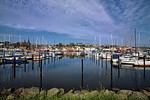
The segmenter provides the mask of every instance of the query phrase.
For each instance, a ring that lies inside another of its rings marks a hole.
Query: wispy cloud
[[[146,23],[149,25],[146,20],[150,18],[149,13],[147,12],[149,8],[150,8],[148,4],[150,3],[148,0],[125,0],[127,1],[121,0],[78,0],[80,1],[74,0],[1,0],[0,3],[0,24],[5,25],[6,25],[17,28],[30,29],[44,30],[52,32],[56,32],[61,34],[64,33],[76,38],[89,38],[100,35],[106,36],[112,34],[116,36],[129,33],[130,32],[132,27],[141,27],[139,26],[144,24],[142,23]]]
[[[148,21],[144,18],[149,18],[150,13],[149,15],[148,9],[150,8],[150,1],[148,0],[125,0],[127,1],[123,0],[106,0],[108,1],[104,1],[103,4],[105,5],[106,9],[109,13],[108,14],[112,16],[115,21],[116,22],[125,24],[129,26],[130,28],[131,26],[134,27],[132,26],[136,27],[138,23],[139,24],[143,24],[142,23],[141,21],[145,22],[144,23]]]

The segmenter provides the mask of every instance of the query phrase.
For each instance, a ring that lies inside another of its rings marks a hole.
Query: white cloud
[[[111,0],[106,1],[92,0],[37,0],[5,0],[1,0],[0,3],[0,14],[1,12],[0,18],[0,22],[6,25],[7,25],[18,28],[34,29],[43,30],[60,33],[64,33],[76,38],[89,38],[100,35],[108,35],[113,34],[117,36],[120,35],[125,34],[130,32],[131,25],[132,26],[134,26],[142,15],[144,11],[147,7],[140,8],[143,0],[136,2],[135,1],[131,2],[131,0],[123,1],[125,0],[120,0],[120,2],[111,1]],[[136,12],[138,11],[139,13]]]

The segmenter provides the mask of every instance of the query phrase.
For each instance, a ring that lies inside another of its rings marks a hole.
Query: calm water
[[[119,68],[116,66],[111,66],[110,62],[105,60],[98,60],[91,58],[83,58],[83,74],[82,71],[81,60],[82,58],[72,57],[55,57],[57,58],[53,58],[47,59],[42,61],[42,66],[41,68],[39,62],[34,62],[30,61],[29,64],[24,65],[24,64],[14,67],[11,65],[0,65],[0,89],[13,87],[17,88],[22,87],[33,87],[31,86],[41,87],[45,89],[49,89],[55,87],[60,88],[64,88],[65,90],[74,89],[88,88],[89,89],[97,89],[103,86],[104,87],[110,89],[114,87],[116,88],[129,89],[137,89],[144,88],[150,86],[150,77],[149,79],[150,74],[150,70],[146,68],[145,73],[143,69],[144,68],[133,68],[127,67]]]

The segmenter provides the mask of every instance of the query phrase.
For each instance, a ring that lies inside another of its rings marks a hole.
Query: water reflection
[[[67,53],[63,56],[60,56],[52,57],[45,59],[39,62],[35,62],[31,61],[30,60],[28,64],[12,65],[13,64],[0,65],[0,89],[13,87],[17,88],[22,87],[27,87],[36,86],[40,88],[47,89],[53,88],[54,87],[61,88],[65,88],[65,90],[74,89],[81,89],[83,88],[96,89],[101,87],[101,85],[106,88],[111,89],[115,87],[116,88],[131,89],[138,89],[146,87],[148,87],[150,83],[150,79],[147,77],[150,75],[150,71],[148,68],[132,67],[117,65],[112,65],[111,61],[104,59],[95,58],[95,57],[91,58],[75,53]]]

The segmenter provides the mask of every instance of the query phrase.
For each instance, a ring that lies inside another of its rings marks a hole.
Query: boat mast
[[[135,36],[135,55],[137,51],[136,44],[136,28],[134,28]]]
[[[111,33],[111,47],[113,50],[110,52],[114,52],[113,42],[113,37]]]
[[[141,37],[139,32],[139,46],[138,46],[140,49],[141,41]]]
[[[100,48],[101,50],[101,44],[102,46],[101,41],[101,35],[99,35],[99,42]]]
[[[21,34],[19,38],[20,38],[19,48],[20,46],[21,48]]]

